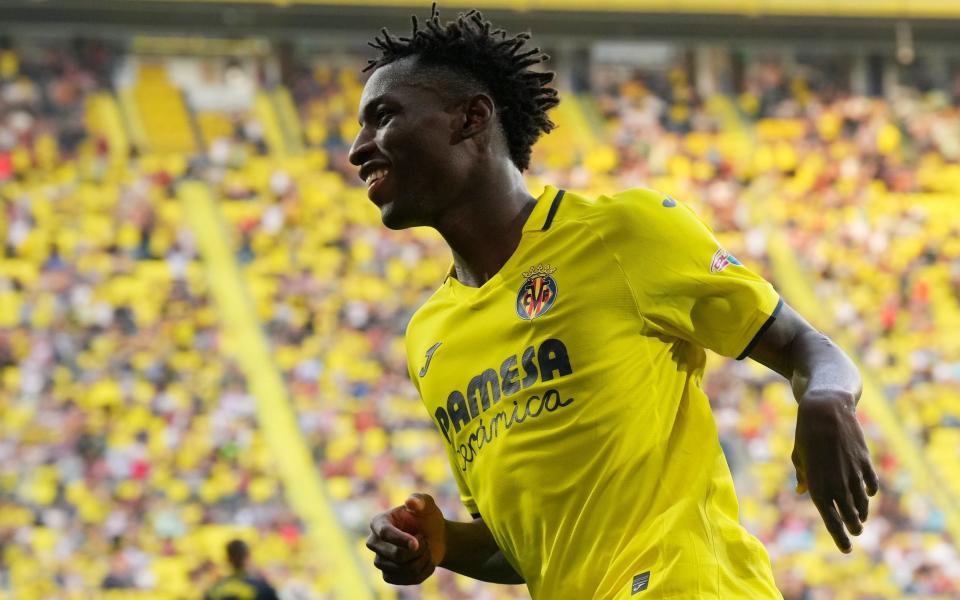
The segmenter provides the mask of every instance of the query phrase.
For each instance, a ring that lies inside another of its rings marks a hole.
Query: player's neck
[[[477,185],[471,187],[470,198],[454,204],[455,208],[443,215],[435,227],[452,249],[457,279],[466,286],[480,287],[500,270],[516,249],[520,241],[523,227],[536,202],[529,194],[521,173],[511,166],[507,169],[478,178]]]

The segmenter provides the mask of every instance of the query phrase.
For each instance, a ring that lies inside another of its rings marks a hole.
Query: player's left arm
[[[798,413],[794,449],[791,456],[797,472],[799,494],[808,491],[835,543],[845,553],[852,550],[844,527],[853,535],[860,535],[868,512],[868,497],[877,494],[879,481],[871,462],[864,436],[855,412],[862,388],[861,376],[852,360],[825,335],[814,328],[785,303],[771,325],[761,333],[748,356],[780,374],[790,382],[798,405]]]

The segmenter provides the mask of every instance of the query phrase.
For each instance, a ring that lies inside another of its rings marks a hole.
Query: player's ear
[[[464,104],[463,123],[459,132],[461,139],[469,139],[487,133],[495,116],[495,110],[492,98],[486,94],[481,93],[471,96]]]

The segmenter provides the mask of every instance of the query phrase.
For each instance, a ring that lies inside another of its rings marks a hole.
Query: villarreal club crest
[[[540,264],[523,273],[525,280],[518,293],[516,305],[517,314],[524,320],[532,320],[546,313],[555,303],[558,291],[556,282],[552,275],[557,269],[545,264]]]

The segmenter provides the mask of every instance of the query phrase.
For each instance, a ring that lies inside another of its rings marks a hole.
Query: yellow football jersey
[[[464,286],[452,274],[413,317],[405,335],[411,376],[445,443],[463,503],[473,515],[481,515],[510,564],[523,576],[534,599],[779,599],[766,549],[739,524],[737,500],[707,398],[701,389],[706,347],[727,356],[746,356],[752,342],[773,321],[781,302],[773,287],[722,249],[710,231],[689,209],[663,194],[642,188],[592,200],[548,186],[525,224],[518,248],[496,275],[479,288]]]

